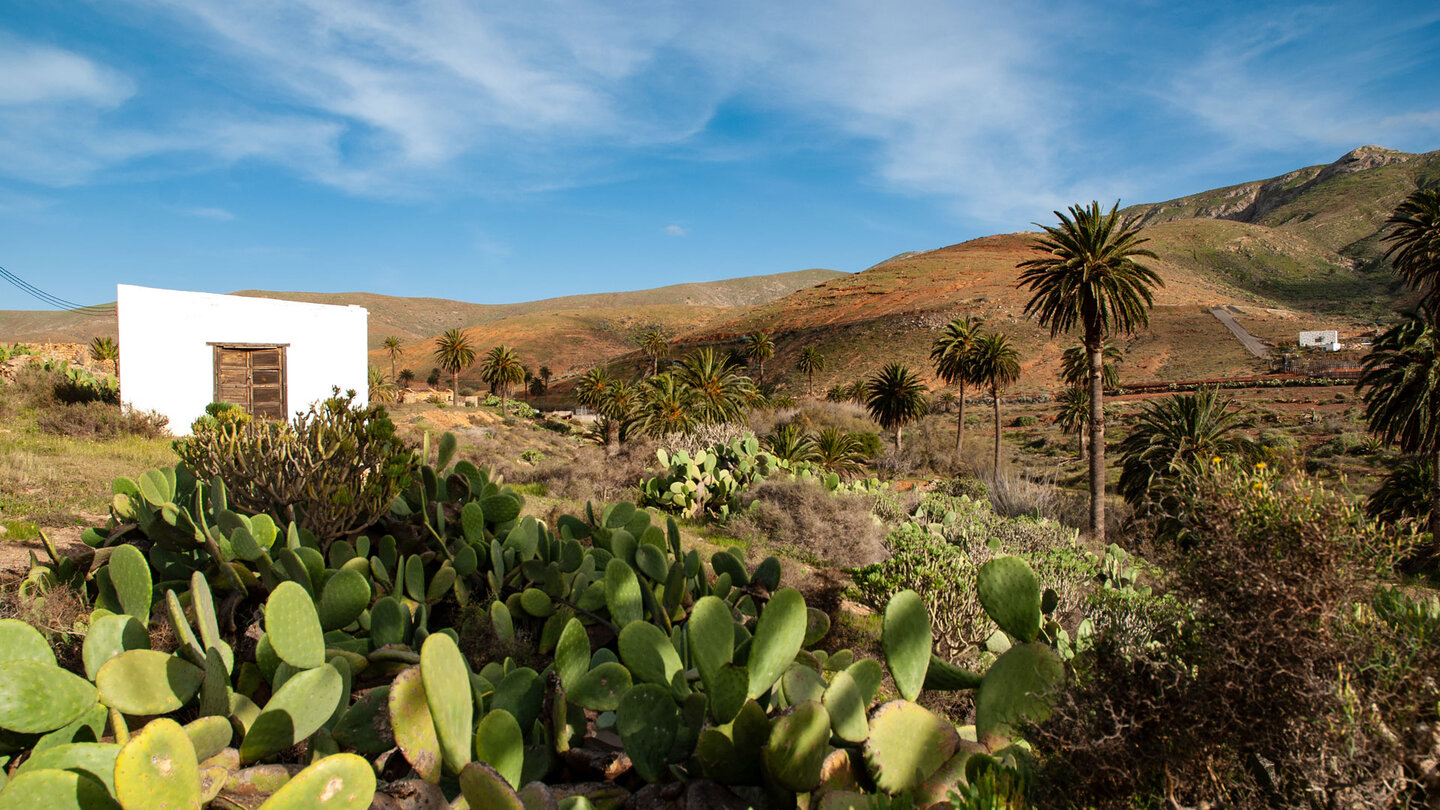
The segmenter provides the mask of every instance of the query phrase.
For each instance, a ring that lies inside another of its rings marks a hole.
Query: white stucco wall
[[[310,404],[331,395],[332,386],[355,390],[363,403],[368,390],[367,310],[358,306],[338,306],[118,285],[117,296],[122,401],[140,410],[154,410],[169,417],[169,429],[177,435],[187,434],[191,424],[214,398],[213,342],[289,344],[286,350],[286,380],[289,414],[307,409]]]

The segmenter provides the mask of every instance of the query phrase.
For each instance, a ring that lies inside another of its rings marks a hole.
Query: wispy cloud
[[[689,230],[679,224],[668,224],[662,231],[669,236],[682,237],[688,234]]]
[[[220,221],[231,221],[235,219],[235,214],[226,209],[218,207],[193,207],[189,208],[181,209],[181,213],[189,216]]]

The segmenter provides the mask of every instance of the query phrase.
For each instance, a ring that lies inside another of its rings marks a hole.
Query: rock
[[[755,803],[741,798],[725,786],[711,780],[697,779],[685,782],[655,783],[649,785],[632,795],[626,806],[627,810],[749,810]]]
[[[390,783],[377,791],[375,798],[370,806],[370,810],[447,810],[450,806],[440,786],[417,779],[406,779]]]
[[[518,793],[523,805],[528,810],[559,810],[558,802],[552,790],[542,782],[535,781],[525,785]]]

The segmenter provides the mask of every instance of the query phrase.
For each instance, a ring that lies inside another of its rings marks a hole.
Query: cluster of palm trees
[[[1004,333],[983,330],[983,321],[966,315],[951,321],[932,345],[930,356],[938,376],[948,384],[958,386],[958,412],[955,450],[958,456],[962,448],[965,417],[965,394],[967,385],[988,387],[993,401],[994,415],[994,438],[993,469],[998,473],[1001,461],[1000,392],[1018,381],[1021,371],[1018,352]]]
[[[493,346],[481,359],[480,378],[500,395],[502,412],[507,409],[509,396],[513,386],[524,382],[526,371],[513,348],[504,344]],[[474,365],[477,357],[476,348],[470,336],[461,329],[450,329],[436,338],[436,346],[431,355],[440,367],[452,376],[452,403],[459,404],[459,374]]]
[[[593,409],[604,419],[607,449],[613,456],[624,436],[634,433],[656,436],[692,431],[698,425],[740,421],[747,411],[763,404],[765,400],[756,384],[728,355],[706,346],[693,351],[680,361],[663,371],[659,371],[635,383],[619,378],[603,367],[592,368],[581,376],[576,386],[576,399],[580,405]]]
[[[808,462],[817,464],[843,476],[855,475],[862,470],[865,457],[864,441],[856,434],[845,432],[834,426],[827,426],[813,434],[806,431],[798,424],[791,422],[776,427],[772,432],[761,439],[762,445],[777,458],[794,463]]]

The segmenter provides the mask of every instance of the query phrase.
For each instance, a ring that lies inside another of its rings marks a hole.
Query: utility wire
[[[3,267],[0,267],[0,279],[4,279],[32,297],[58,309],[64,310],[77,314],[92,317],[107,317],[114,314],[114,307],[110,305],[82,305],[49,293],[36,287]]]

